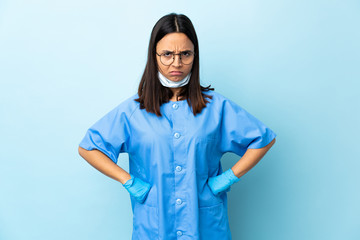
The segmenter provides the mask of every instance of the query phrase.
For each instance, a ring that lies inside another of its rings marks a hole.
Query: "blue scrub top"
[[[219,175],[223,172],[220,160],[224,153],[229,152],[242,156],[248,148],[261,148],[269,144],[277,136],[274,132],[256,118],[234,102],[215,91],[204,91],[205,94],[212,95],[213,99],[206,98],[210,101],[200,114],[194,116],[186,100],[176,101],[170,101],[161,105],[160,109],[163,116],[159,117],[140,108],[139,103],[133,100],[139,97],[137,93],[125,100],[92,125],[87,131],[79,146],[88,150],[97,149],[109,157],[116,164],[120,153],[129,153],[129,172],[136,177],[151,184],[149,193],[144,203],[138,203],[130,194],[133,216],[133,227],[132,240],[179,240],[231,240],[231,234],[229,226],[227,206],[227,191],[222,192],[218,195],[214,195],[207,184],[208,178]]]

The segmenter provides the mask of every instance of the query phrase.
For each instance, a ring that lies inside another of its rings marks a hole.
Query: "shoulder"
[[[138,93],[134,93],[136,94],[133,94],[129,97],[128,97],[116,106],[112,111],[113,111],[119,114],[120,113],[122,113],[125,114],[129,119],[135,111],[135,110],[139,108],[139,102],[134,101],[134,99],[138,98]]]
[[[212,104],[211,102],[212,107],[216,109],[220,114],[222,114],[230,112],[242,112],[247,111],[241,105],[236,102],[236,100],[233,100],[220,93],[216,91],[212,91],[204,92],[203,90],[204,93],[212,96]]]

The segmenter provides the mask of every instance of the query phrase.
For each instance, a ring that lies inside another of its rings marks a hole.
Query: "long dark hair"
[[[160,82],[157,74],[158,72],[158,67],[156,57],[156,44],[167,34],[175,32],[184,33],[191,40],[194,45],[195,56],[192,67],[190,80],[186,85],[182,87],[179,93],[183,100],[186,99],[195,117],[198,112],[199,114],[209,101],[204,98],[207,97],[212,99],[212,96],[201,92],[204,91],[214,90],[214,88],[210,88],[211,84],[206,87],[200,86],[199,73],[199,49],[197,36],[193,25],[190,19],[186,16],[182,14],[171,13],[159,19],[153,28],[152,31],[149,44],[147,62],[138,89],[139,98],[135,99],[134,100],[140,103],[140,109],[146,109],[147,112],[151,112],[161,117],[160,106],[170,100],[174,93],[167,87],[163,86]]]

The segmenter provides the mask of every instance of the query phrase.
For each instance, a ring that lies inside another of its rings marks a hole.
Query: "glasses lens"
[[[161,62],[165,65],[171,65],[171,64],[173,61],[173,55],[170,53],[165,53],[161,55],[160,58]]]
[[[184,52],[182,53],[181,54],[181,60],[183,64],[191,64],[193,62],[194,58],[194,54],[191,52]]]

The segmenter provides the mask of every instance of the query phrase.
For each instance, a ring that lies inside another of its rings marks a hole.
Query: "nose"
[[[174,59],[173,64],[175,66],[181,66],[182,64],[181,60],[180,55],[174,55]]]

